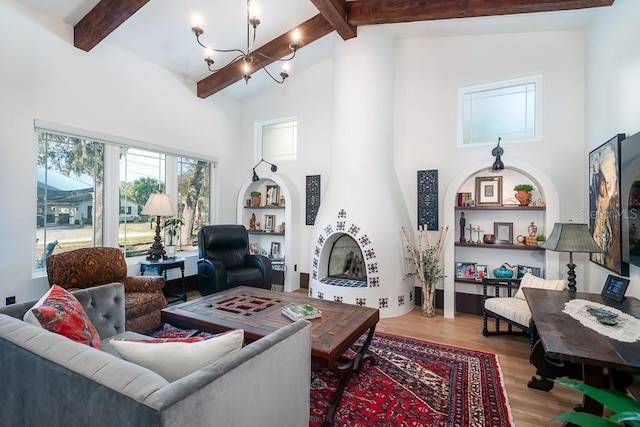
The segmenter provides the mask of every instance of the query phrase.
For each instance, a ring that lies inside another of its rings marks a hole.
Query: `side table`
[[[185,266],[185,258],[172,257],[158,260],[144,260],[140,261],[140,275],[144,275],[145,271],[152,271],[161,276],[164,276],[165,280],[167,279],[167,270],[180,268],[181,272],[181,294],[173,294],[165,292],[165,295],[176,298],[168,303],[179,301],[187,302],[187,298],[184,274]]]

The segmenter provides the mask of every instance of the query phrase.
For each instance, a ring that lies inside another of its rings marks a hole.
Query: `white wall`
[[[221,196],[218,214],[221,221],[235,222],[235,200],[241,179],[234,169],[241,159],[241,152],[237,150],[240,109],[237,102],[218,95],[203,101],[195,96],[195,85],[134,56],[116,49],[103,42],[89,53],[73,48],[71,27],[43,16],[11,0],[3,0],[0,4],[0,138],[2,153],[0,160],[0,200],[4,201],[0,214],[0,234],[4,243],[0,248],[0,305],[7,296],[15,295],[18,302],[38,297],[48,288],[45,277],[32,277],[33,252],[35,233],[35,156],[34,119],[46,121],[214,157],[219,158],[218,183]]]
[[[589,152],[619,133],[634,134],[640,131],[640,46],[637,42],[640,38],[640,27],[637,21],[640,14],[640,3],[636,0],[616,0],[613,7],[603,8],[597,19],[587,33],[586,44],[586,146],[585,155],[581,163],[586,166]],[[616,274],[589,261],[589,290],[596,293],[600,292],[608,274]],[[630,270],[631,282],[627,291],[627,295],[640,296],[640,269],[631,265]]]

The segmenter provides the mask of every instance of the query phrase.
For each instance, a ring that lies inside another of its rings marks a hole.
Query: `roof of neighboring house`
[[[46,190],[47,200],[50,203],[66,203],[70,204],[82,202],[90,198],[94,188],[92,184],[88,184],[69,177],[57,171],[49,170],[42,166],[37,167],[38,193],[39,199],[43,197]],[[41,202],[44,200],[38,200]]]

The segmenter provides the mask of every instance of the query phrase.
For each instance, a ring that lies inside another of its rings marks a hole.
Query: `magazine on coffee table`
[[[309,304],[303,304],[299,305],[289,306],[282,309],[282,314],[294,321],[301,319],[311,319],[321,317],[321,311]]]

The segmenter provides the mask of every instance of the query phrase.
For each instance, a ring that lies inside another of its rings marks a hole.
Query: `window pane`
[[[462,145],[493,143],[500,137],[505,141],[517,141],[534,139],[539,136],[536,133],[536,111],[537,82],[526,82],[508,85],[497,84],[493,87],[469,88],[462,89],[461,105],[462,113]]]
[[[297,121],[291,121],[265,124],[261,126],[262,146],[262,158],[269,161],[274,162],[285,160],[295,160],[297,155]]]
[[[210,186],[211,178],[211,167],[210,163],[195,159],[184,157],[178,157],[178,200],[177,217],[182,219],[184,223],[178,235],[179,246],[178,250],[184,250],[197,249],[197,239],[198,233],[202,226],[210,224],[210,210],[211,190]]]
[[[118,241],[120,246],[124,251],[125,257],[145,255],[153,243],[155,235],[156,218],[144,216],[141,212],[151,193],[156,193],[165,188],[166,156],[162,153],[154,152],[128,147],[120,147],[120,196],[119,200],[120,212],[119,221],[120,221]]]
[[[103,143],[68,136],[38,131],[36,235],[35,250],[35,269],[44,269],[46,257],[51,253],[98,245],[102,245],[103,201],[104,150]]]

